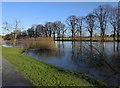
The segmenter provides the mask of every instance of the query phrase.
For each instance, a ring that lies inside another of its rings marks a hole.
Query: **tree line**
[[[89,13],[87,16],[81,17],[74,15],[72,15],[67,18],[65,23],[64,23],[60,21],[51,22],[47,22],[43,25],[44,24],[36,24],[26,30],[22,31],[19,30],[22,29],[17,27],[17,26],[19,23],[20,22],[16,21],[15,26],[16,24],[14,32],[11,33],[6,35],[6,37],[10,37],[12,35],[16,36],[17,38],[34,37],[53,37],[55,40],[56,36],[58,38],[64,38],[65,36],[66,31],[70,31],[71,35],[72,40],[73,39],[77,36],[79,36],[81,40],[83,32],[83,31],[87,30],[89,33],[90,41],[92,41],[93,34],[95,30],[100,30],[100,34],[99,34],[101,38],[101,41],[105,41],[105,39],[106,31],[111,30],[114,42],[115,41],[117,36],[117,41],[119,41],[120,33],[120,5],[114,7],[110,5],[101,5],[99,6],[92,11],[94,12]],[[3,25],[4,26],[3,29],[9,30],[10,28],[8,22],[4,22]]]

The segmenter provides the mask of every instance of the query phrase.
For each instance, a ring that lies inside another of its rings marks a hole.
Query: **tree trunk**
[[[55,41],[55,32],[53,33],[54,39]]]
[[[82,41],[82,29],[80,29],[80,41]]]
[[[45,32],[46,37],[48,37],[47,32]]]
[[[101,42],[102,42],[106,41],[104,40],[104,36],[105,34],[104,29],[101,29]]]
[[[17,34],[15,32],[13,42],[13,46],[17,46],[16,45]]]
[[[72,40],[74,40],[74,31],[72,29]]]
[[[50,29],[49,33],[49,37],[51,37],[51,33],[52,34]]]
[[[115,31],[116,29],[114,27],[114,32],[113,39],[115,42],[116,38],[115,40],[116,35]]]
[[[117,41],[120,41],[119,39],[120,35],[120,0],[118,3],[118,16],[117,27],[118,25],[117,34]]]
[[[119,29],[117,32],[117,41],[119,41]]]
[[[64,33],[63,31],[62,36],[62,40],[63,42]]]
[[[92,43],[92,31],[90,34],[90,40]]]

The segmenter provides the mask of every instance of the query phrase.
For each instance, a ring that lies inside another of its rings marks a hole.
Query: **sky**
[[[26,29],[30,27],[34,24],[44,24],[46,22],[60,21],[65,22],[66,18],[71,15],[81,16],[85,16],[91,12],[97,7],[102,4],[109,4],[113,6],[117,6],[117,3],[113,2],[109,3],[111,2],[105,2],[107,3],[103,2],[2,2],[2,4],[1,3],[0,6],[2,5],[2,16],[1,14],[2,18],[2,22],[4,22],[6,21],[12,24],[16,21],[14,20],[20,20],[21,24],[24,29]],[[2,33],[1,29],[0,32],[1,33]]]

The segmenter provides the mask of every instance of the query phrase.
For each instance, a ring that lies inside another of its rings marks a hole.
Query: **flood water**
[[[107,83],[108,84],[113,86],[117,86],[120,85],[120,43],[114,42],[107,42],[103,43],[97,42],[77,42],[79,41],[74,42],[66,41],[68,42],[57,41],[56,44],[57,50],[41,50],[33,49],[26,52],[26,54],[38,60],[41,60],[47,63],[49,63],[63,68],[80,72],[85,73],[94,78],[98,80],[100,80]]]
[[[63,41],[65,42],[60,41],[56,41],[55,43],[57,48],[56,50],[52,50],[38,49],[34,49],[28,50],[25,54],[30,56],[38,60],[40,60],[47,63],[53,64],[53,65],[61,67],[65,69],[73,70],[79,72],[85,73],[91,77],[104,82],[112,86],[120,86],[120,43],[116,42],[103,42],[105,43],[99,42],[86,42],[74,41],[76,42],[68,41]]]

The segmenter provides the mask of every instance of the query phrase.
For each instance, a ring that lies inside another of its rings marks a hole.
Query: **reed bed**
[[[55,43],[53,38],[47,37],[40,37],[36,38],[27,38],[22,40],[23,44],[23,48],[24,50],[31,49],[39,49],[37,48],[44,49],[52,49],[52,50],[56,49]]]
[[[2,40],[3,42],[2,36],[0,36],[0,45],[2,45]]]

